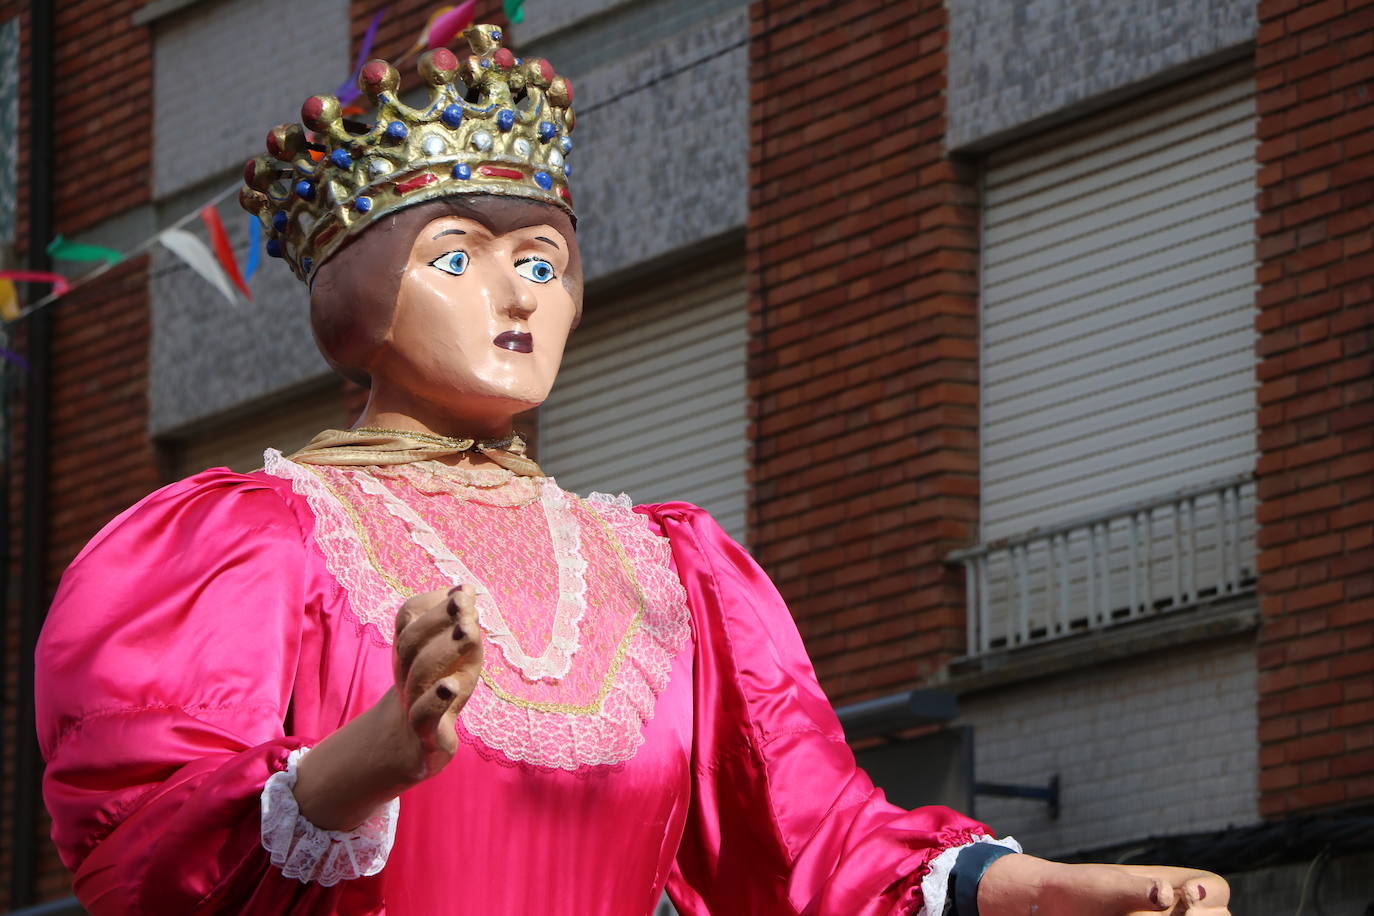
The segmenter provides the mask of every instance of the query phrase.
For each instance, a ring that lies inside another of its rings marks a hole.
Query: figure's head
[[[430,86],[429,103],[414,109],[399,98],[400,74],[384,60],[369,61],[359,72],[359,87],[374,108],[373,124],[361,123],[335,96],[313,96],[302,105],[302,123],[280,125],[267,134],[267,154],[248,161],[239,203],[261,220],[267,254],[282,258],[311,288],[312,325],[323,354],[340,372],[373,388],[373,404],[383,397],[394,411],[434,409],[476,421],[529,409],[545,399],[581,306],[581,276],[569,187],[573,86],[543,59],[515,57],[495,25],[474,25],[464,33],[471,54],[461,59],[446,48],[431,49],[418,59],[419,76]]]
[[[524,198],[461,194],[400,210],[369,227],[318,268],[311,289],[311,321],[320,350],[337,370],[394,398],[413,399],[441,408],[456,406],[514,414],[538,405],[546,398],[560,364],[566,337],[581,315],[582,289],[580,256],[571,219],[564,209]]]

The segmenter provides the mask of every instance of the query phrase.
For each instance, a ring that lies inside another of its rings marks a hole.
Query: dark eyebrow
[[[463,235],[467,234],[464,230],[456,229],[447,229],[435,235],[432,239],[438,239],[447,235]]]
[[[561,250],[559,245],[554,241],[546,237],[538,236],[533,238],[538,241],[542,241],[552,246],[556,249]]]

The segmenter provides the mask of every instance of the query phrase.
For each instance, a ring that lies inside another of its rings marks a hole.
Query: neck
[[[366,427],[425,433],[436,436],[485,440],[501,440],[511,435],[513,427],[513,414],[501,411],[485,413],[438,408],[434,405],[409,399],[404,403],[397,403],[374,387],[365,408],[353,428]]]

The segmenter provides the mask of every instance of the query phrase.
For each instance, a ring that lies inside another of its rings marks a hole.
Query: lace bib
[[[265,455],[265,471],[292,482],[294,491],[306,498],[316,519],[316,537],[329,569],[346,592],[354,614],[373,640],[389,647],[399,606],[412,595],[461,583],[473,586],[486,649],[481,679],[460,715],[460,728],[480,746],[511,761],[566,770],[620,763],[632,757],[643,742],[643,730],[690,630],[685,591],[671,567],[669,542],[650,529],[648,520],[631,510],[629,500],[596,494],[584,500],[561,490],[551,478],[520,478],[498,471],[456,476],[429,462],[368,469],[296,464],[270,449]]]

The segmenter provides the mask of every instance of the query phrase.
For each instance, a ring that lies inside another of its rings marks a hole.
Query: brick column
[[[1262,0],[1256,59],[1259,96],[1259,376],[1259,585],[1263,614],[1260,654],[1261,811],[1266,817],[1374,799],[1374,293],[1374,208],[1374,5],[1336,0]]]
[[[788,600],[831,699],[844,701],[913,686],[964,646],[962,576],[942,562],[947,550],[974,540],[977,505],[977,212],[972,180],[943,152],[946,12],[940,0],[814,2],[762,0],[751,5],[750,213],[747,227],[753,463],[750,521],[752,547]]]
[[[46,574],[49,596],[72,557],[101,526],[160,483],[154,452],[146,431],[149,313],[146,257],[138,257],[48,306],[53,324],[49,375],[45,380],[25,377],[9,401],[13,412],[9,474],[11,490],[11,585],[17,588],[21,507],[25,488],[23,386],[49,384],[51,456]],[[53,91],[54,97],[53,206],[55,231],[70,237],[150,200],[152,47],[148,30],[131,22],[139,0],[81,0],[64,4],[55,14]],[[28,225],[29,89],[27,4],[5,3],[0,15],[21,15],[24,47],[21,93],[19,244],[23,249]],[[42,812],[33,832],[36,895],[41,901],[70,894],[70,878],[48,838],[49,824]],[[0,858],[0,901],[8,901],[13,850],[9,849],[15,773],[11,754],[5,754],[3,854]],[[6,690],[4,748],[16,748],[14,702],[32,703],[32,685],[9,684]],[[7,672],[18,671],[18,653],[32,650],[18,645],[16,591],[7,597]],[[15,350],[25,352],[24,322],[16,326]],[[35,286],[28,293],[29,302],[44,294],[47,288]]]

